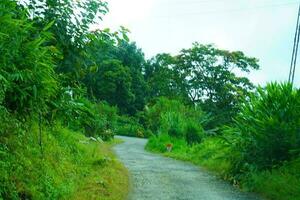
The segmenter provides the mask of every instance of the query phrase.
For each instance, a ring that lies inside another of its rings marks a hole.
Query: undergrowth
[[[42,146],[39,145],[39,132],[37,126],[33,126],[31,129],[18,135],[11,135],[2,140],[0,147],[0,172],[0,199],[93,199],[99,199],[103,200],[118,199],[123,199],[127,193],[127,173],[124,167],[116,160],[108,144],[90,140],[80,133],[71,131],[67,129],[57,126],[51,129],[48,128],[42,131]]]

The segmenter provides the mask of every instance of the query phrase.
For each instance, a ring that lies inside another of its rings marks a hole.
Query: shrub
[[[151,130],[152,132],[157,134],[160,130],[163,122],[164,119],[166,124],[166,117],[168,117],[166,113],[171,113],[169,112],[176,113],[186,113],[184,112],[185,108],[184,105],[180,102],[176,100],[170,100],[162,97],[157,100],[154,105],[152,105],[149,109],[147,106],[145,113],[146,122],[145,123],[147,128]],[[166,115],[163,117],[161,116]]]
[[[173,137],[182,138],[184,135],[183,126],[184,128],[184,119],[181,113],[175,112],[167,112],[162,114],[161,119],[160,132],[163,133],[167,133],[171,136]]]
[[[123,125],[118,127],[116,134],[118,135],[127,136],[135,137],[139,137],[143,138],[144,136],[143,132],[144,132],[143,128],[142,127],[137,125],[127,124],[128,125]]]
[[[245,170],[268,169],[280,166],[284,161],[288,161],[298,156],[299,156],[300,144],[300,137],[299,133],[300,121],[300,91],[295,89],[289,84],[281,84],[274,83],[266,85],[266,88],[258,88],[257,94],[251,96],[248,102],[244,103],[241,108],[241,112],[235,119],[234,125],[225,131],[227,139],[232,147],[235,156],[232,157],[234,164],[234,173],[238,173]]]
[[[67,94],[65,90],[62,90],[63,95],[56,99],[55,105],[49,115],[51,115],[47,117],[52,119],[49,121],[56,121],[54,120],[62,121],[64,125],[71,129],[75,131],[81,131],[87,136],[100,137],[104,140],[108,140],[113,137],[116,128],[117,114],[117,108],[109,106],[107,103],[103,102],[94,103],[87,99],[83,97],[76,97],[76,95],[72,98]],[[72,89],[74,94],[81,93],[83,91],[78,91]]]
[[[138,123],[135,118],[126,116],[121,116],[119,117],[118,118],[118,124],[116,130],[116,134],[118,135],[134,137],[138,137],[143,138],[150,137],[152,134],[150,130],[145,130],[143,126]]]
[[[186,105],[181,102],[176,100],[172,100],[164,98],[159,98],[154,105],[150,107],[145,109],[143,116],[143,120],[145,127],[151,130],[155,134],[163,133],[167,133],[172,136],[177,137],[184,137],[184,130],[185,124],[189,121],[193,121],[201,126],[205,126],[210,119],[208,115],[202,111],[199,106],[192,106]]]
[[[189,145],[194,145],[192,144],[200,143],[202,140],[204,136],[204,131],[202,127],[196,123],[192,121],[189,121],[185,126],[185,134],[184,132],[185,138],[186,140]]]
[[[84,127],[85,133],[88,136],[99,136],[104,140],[109,140],[113,137],[115,129],[117,115],[117,111],[116,107],[111,107],[107,104],[102,102],[97,104],[96,103],[92,103],[86,99],[82,99],[83,105],[81,109],[81,111],[82,111],[78,117],[79,118],[81,122],[80,127]]]

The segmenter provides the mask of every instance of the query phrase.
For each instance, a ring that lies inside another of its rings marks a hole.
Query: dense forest
[[[300,90],[287,83],[270,83],[263,87],[255,85],[247,78],[247,74],[260,68],[258,59],[246,56],[243,52],[222,50],[214,46],[195,43],[188,49],[183,49],[176,55],[165,53],[158,54],[150,59],[146,59],[142,50],[129,39],[129,30],[122,26],[116,33],[102,26],[95,30],[90,29],[91,25],[99,23],[109,10],[107,2],[96,0],[75,1],[63,0],[29,0],[25,1],[1,0],[0,7],[0,178],[0,199],[84,199],[80,193],[82,185],[78,182],[102,185],[102,190],[94,191],[96,195],[111,193],[99,199],[123,199],[126,192],[126,172],[107,148],[114,142],[114,135],[123,135],[149,138],[147,150],[167,155],[175,158],[189,161],[215,172],[225,179],[245,190],[258,192],[270,199],[287,199],[294,200],[300,198]],[[96,181],[97,169],[101,176]],[[167,146],[172,147],[171,151],[167,151]]]

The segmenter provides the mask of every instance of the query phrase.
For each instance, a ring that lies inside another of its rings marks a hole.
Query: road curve
[[[143,149],[147,141],[148,140],[142,139],[117,136],[125,142],[114,147],[115,152],[119,158],[125,165],[128,169],[131,175],[132,191],[129,197],[130,200],[259,200],[259,198],[254,195],[240,192],[229,184],[218,179],[212,175],[191,164],[147,152]]]

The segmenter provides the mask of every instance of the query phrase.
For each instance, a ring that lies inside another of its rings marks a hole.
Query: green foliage
[[[234,126],[227,129],[227,138],[234,151],[238,152],[234,160],[236,168],[234,173],[238,173],[238,171],[250,170],[251,169],[269,169],[274,168],[286,161],[288,161],[299,156],[300,142],[299,130],[300,124],[300,115],[299,111],[300,105],[300,91],[295,89],[289,84],[281,84],[273,83],[267,85],[266,88],[258,88],[257,94],[251,96],[248,102],[244,103],[241,108],[241,112],[235,119]]]
[[[232,52],[218,49],[211,45],[202,45],[196,42],[191,48],[182,50],[179,55],[173,57],[167,54],[160,54],[148,62],[145,68],[145,77],[151,88],[149,94],[151,97],[164,96],[171,98],[179,98],[186,102],[191,102],[200,105],[205,112],[213,114],[213,120],[209,122],[210,128],[214,128],[218,125],[222,125],[231,122],[231,118],[238,112],[238,105],[249,93],[254,87],[247,77],[238,77],[235,72],[249,73],[251,69],[255,70],[259,68],[257,59],[248,57],[241,52]]]
[[[153,58],[147,61],[144,68],[145,72],[145,81],[146,81],[149,88],[149,93],[148,93],[150,100],[154,98],[160,97],[177,98],[182,98],[183,100],[187,100],[188,98],[187,94],[179,89],[176,84],[176,76],[175,71],[171,68],[173,67],[174,59],[171,55],[167,54],[158,54]]]
[[[173,137],[167,134],[159,134],[161,135],[157,135],[150,138],[146,146],[146,149],[156,152],[164,153],[167,152],[167,146],[168,144],[172,144],[172,152],[175,153],[185,152],[187,150],[188,146],[185,140],[184,139],[176,138]]]
[[[169,100],[165,98],[159,98],[153,106],[149,108],[145,111],[146,125],[150,130],[157,134],[167,134],[172,137],[179,139],[180,138],[184,138],[189,145],[200,143],[206,135],[203,126],[208,122],[208,118],[206,114],[197,106],[193,107],[184,105],[180,101],[174,100]]]
[[[146,102],[147,94],[147,87],[142,72],[145,61],[144,55],[140,49],[138,49],[135,43],[130,43],[126,38],[126,30],[120,29],[122,30],[112,33],[108,30],[98,31],[90,35],[90,40],[87,47],[88,53],[90,54],[89,73],[84,77],[84,82],[88,88],[89,96],[98,100],[104,100],[113,105],[117,105],[122,113],[133,116],[137,112],[143,110]]]
[[[196,123],[192,121],[190,121],[186,123],[184,133],[185,131],[185,138],[188,144],[191,145],[201,142],[205,135],[203,128]]]
[[[279,200],[284,199],[291,200],[300,199],[300,179],[298,171],[300,167],[300,162],[298,158],[297,160],[287,163],[283,166],[278,169],[274,169],[270,171],[254,172],[250,172],[249,179],[243,182],[243,187],[249,190],[256,191],[266,196],[270,199]]]
[[[117,108],[109,106],[108,104],[103,102],[97,103],[93,103],[85,98],[75,99],[66,101],[62,104],[59,105],[61,109],[58,112],[58,119],[63,121],[66,126],[76,131],[83,131],[86,136],[100,137],[104,140],[109,140],[113,137],[116,126],[117,114]]]
[[[117,109],[113,107],[111,107],[105,103],[95,104],[93,104],[87,100],[81,101],[82,103],[81,111],[83,111],[78,115],[78,119],[80,122],[78,128],[80,127],[84,127],[84,131],[87,136],[99,136],[104,140],[109,140],[113,137],[116,123],[117,115]]]
[[[137,111],[139,111],[143,110],[146,103],[147,97],[147,86],[142,73],[144,66],[146,61],[145,60],[144,54],[141,49],[138,48],[135,43],[130,43],[124,39],[119,41],[119,43],[114,54],[116,58],[120,60],[124,66],[128,66],[132,79],[131,86],[131,90],[134,96],[134,100],[133,101],[129,107],[127,112],[131,115],[136,114]]]
[[[10,133],[7,137],[1,137],[0,150],[0,167],[1,171],[0,176],[0,199],[63,199],[70,199],[70,195],[77,191],[79,183],[88,178],[95,169],[98,176],[106,176],[107,171],[103,172],[104,168],[110,168],[110,170],[116,170],[116,166],[107,160],[112,160],[111,155],[105,155],[98,142],[93,142],[79,133],[70,131],[59,126],[52,127],[51,130],[44,127],[43,137],[44,151],[41,155],[40,147],[35,143],[38,133],[38,127],[34,125],[30,130],[30,134],[26,133],[20,134],[15,131]],[[95,163],[102,163],[102,165],[95,165]],[[107,183],[110,187],[114,185]],[[105,144],[101,144],[103,147]]]
[[[56,47],[51,46],[47,46],[47,42],[53,37],[46,29],[40,30],[29,21],[26,16],[26,11],[19,6],[13,1],[7,0],[1,1],[0,12],[0,27],[6,27],[0,29],[0,61],[1,65],[0,72],[0,85],[1,102],[10,112],[16,112],[21,116],[27,115],[34,112],[45,110],[50,98],[51,98],[56,94],[57,84],[56,76],[54,72],[54,63],[52,55],[57,53]]]
[[[35,23],[42,28],[51,23],[54,23],[49,29],[56,39],[50,42],[62,52],[62,57],[59,61],[56,71],[64,74],[66,79],[64,84],[68,85],[75,86],[78,82],[86,73],[87,61],[90,57],[87,53],[86,44],[88,40],[89,29],[91,25],[102,19],[102,16],[108,12],[107,3],[99,0],[74,1],[64,0],[59,1],[47,0],[29,0],[27,7]]]
[[[179,114],[184,112],[184,105],[179,102],[180,101],[173,100],[169,100],[166,98],[159,98],[155,103],[155,104],[150,107],[147,107],[145,111],[146,125],[146,127],[150,129],[152,132],[157,133],[159,132],[163,122],[162,121],[164,120],[166,124],[165,124],[167,127],[164,127],[165,131],[168,131],[168,126],[167,124],[169,119],[168,120],[168,115],[165,114],[170,112],[176,113],[173,115]],[[165,115],[164,118],[163,120],[163,115]]]
[[[151,136],[152,134],[150,130],[145,130],[143,126],[140,124],[138,122],[135,118],[131,117],[123,116],[119,116],[118,118],[116,132],[117,135],[121,135],[125,136],[136,137],[147,138]]]
[[[247,57],[241,52],[231,52],[224,50],[217,49],[211,45],[202,45],[196,42],[191,49],[183,49],[178,57],[177,57],[175,70],[179,76],[178,79],[182,82],[180,86],[188,93],[188,95],[193,102],[199,102],[203,105],[202,108],[209,113],[213,113],[216,119],[216,123],[231,121],[231,117],[237,113],[237,106],[241,100],[243,100],[248,94],[248,92],[254,87],[246,77],[237,77],[233,71],[248,72],[252,69],[258,69],[257,59]]]
[[[96,79],[96,87],[94,91],[94,96],[98,99],[104,100],[113,105],[118,107],[122,113],[127,113],[129,105],[133,102],[134,98],[131,89],[131,78],[128,67],[123,66],[118,60],[109,60],[111,61],[106,61],[99,67]]]

